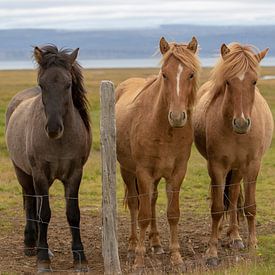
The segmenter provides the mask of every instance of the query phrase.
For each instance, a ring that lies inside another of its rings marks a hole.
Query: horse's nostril
[[[184,111],[182,114],[182,119],[184,120],[186,117],[186,115]]]
[[[247,119],[247,126],[249,127],[251,123],[251,121],[248,117]]]
[[[233,124],[236,126],[237,126],[236,119],[235,117],[233,120]]]
[[[173,119],[172,112],[169,112],[169,118],[172,120]]]

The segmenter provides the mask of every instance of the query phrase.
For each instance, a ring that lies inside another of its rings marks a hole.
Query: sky
[[[224,0],[140,0],[136,1],[128,0],[23,0],[0,0],[0,29],[23,28],[43,28],[77,30],[100,29],[118,29],[151,27],[152,28],[167,24],[186,24],[209,25],[266,25],[275,24],[275,0],[238,0],[232,1]]]

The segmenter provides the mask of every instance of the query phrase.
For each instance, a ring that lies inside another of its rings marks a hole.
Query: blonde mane
[[[199,84],[200,62],[196,54],[192,53],[192,51],[188,49],[187,48],[187,44],[178,44],[174,42],[170,43],[169,44],[169,49],[163,56],[160,62],[161,66],[167,62],[171,55],[172,55],[182,63],[189,68],[194,72],[194,78],[195,84],[193,87],[191,95],[190,96],[188,109],[189,108],[190,110],[193,106],[195,102],[196,94]],[[161,79],[160,74],[159,75],[151,77],[149,77],[145,84],[141,89],[134,99],[133,101],[137,99],[142,92],[146,90],[153,84],[160,79]]]
[[[238,43],[232,43],[228,45],[230,51],[225,55],[224,60],[221,56],[217,63],[214,67],[211,72],[210,83],[211,81],[215,91],[219,90],[221,86],[225,83],[225,81],[233,78],[241,74],[244,74],[246,71],[251,70],[257,74],[259,73],[259,62],[256,57],[258,50],[254,46],[250,45],[241,45]]]

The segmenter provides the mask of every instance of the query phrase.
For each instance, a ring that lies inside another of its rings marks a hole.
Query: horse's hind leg
[[[120,168],[122,177],[127,189],[127,195],[126,197],[128,206],[130,211],[131,219],[131,234],[129,239],[128,252],[128,257],[132,258],[133,257],[135,256],[135,251],[137,244],[138,239],[137,236],[137,226],[138,204],[138,193],[137,189],[136,176],[121,167]]]
[[[72,235],[72,249],[74,262],[74,266],[75,270],[80,272],[84,272],[88,271],[88,264],[84,252],[84,248],[81,240],[80,231],[80,215],[78,195],[79,189],[80,184],[82,176],[82,171],[75,174],[68,179],[63,182],[65,187],[66,207],[66,213],[68,222],[70,226],[70,230]]]
[[[152,217],[151,222],[151,226],[149,236],[151,247],[154,253],[159,254],[165,253],[164,252],[160,242],[159,233],[157,228],[156,211],[156,203],[158,196],[158,192],[157,187],[159,180],[153,184],[154,191],[153,189],[153,192],[151,202]]]
[[[19,182],[22,187],[23,195],[24,206],[26,217],[26,224],[24,234],[24,251],[27,256],[32,256],[36,255],[37,235],[37,228],[36,201],[34,188],[33,183],[33,177],[27,174],[19,168],[13,163],[17,177]]]
[[[230,244],[232,248],[239,249],[243,249],[244,247],[242,240],[239,234],[239,229],[238,216],[237,218],[238,211],[237,207],[238,199],[240,192],[240,183],[242,179],[242,176],[239,170],[233,170],[231,180],[229,184],[229,192],[228,197],[229,203],[229,207],[228,209],[230,218],[229,227],[228,233],[227,233],[230,239]]]
[[[257,177],[259,172],[260,166],[260,161],[255,161],[251,163],[250,163],[248,167],[247,166],[246,174],[244,177],[244,184],[245,198],[244,209],[245,215],[247,219],[249,235],[248,240],[248,245],[251,250],[251,248],[253,249],[257,248],[256,227],[255,223],[256,209],[256,202],[255,198],[256,186]]]

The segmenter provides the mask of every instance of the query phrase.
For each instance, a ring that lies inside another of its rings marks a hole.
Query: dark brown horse
[[[26,217],[26,225],[24,235],[25,255],[34,255],[37,251],[37,259],[38,271],[51,271],[47,239],[47,231],[51,216],[49,201],[49,189],[55,179],[60,179],[64,183],[66,202],[66,212],[72,235],[72,249],[75,267],[78,271],[87,269],[87,264],[80,236],[80,215],[78,199],[78,193],[82,175],[83,167],[89,155],[91,144],[91,132],[86,98],[81,69],[76,61],[78,49],[70,53],[68,50],[59,50],[54,46],[46,46],[42,48],[35,47],[34,56],[39,66],[38,75],[38,86],[18,93],[11,101],[8,107],[6,115],[6,142],[15,170],[18,180],[22,187]]]
[[[262,158],[271,143],[274,124],[271,112],[265,100],[260,93],[256,85],[258,77],[259,63],[265,56],[268,49],[256,53],[251,46],[232,43],[227,47],[224,43],[221,48],[221,58],[213,70],[211,79],[201,87],[198,93],[198,101],[194,113],[193,119],[195,144],[202,155],[206,158],[208,166],[208,172],[211,179],[212,201],[211,211],[212,215],[212,230],[207,255],[209,265],[218,265],[218,258],[217,249],[220,223],[223,215],[224,206],[228,206],[230,218],[230,223],[228,234],[232,246],[236,248],[243,248],[243,243],[238,231],[237,206],[241,181],[244,180],[244,191],[245,195],[244,210],[248,223],[249,237],[248,244],[251,249],[257,245],[255,222],[256,208],[255,195],[257,178],[260,168]]]
[[[196,92],[199,68],[199,63],[196,53],[198,41],[194,38],[187,44],[168,43],[163,37],[160,41],[160,50],[163,55],[162,64],[159,74],[147,80],[140,78],[131,78],[120,84],[116,91],[117,139],[117,150],[122,176],[126,186],[126,197],[131,214],[131,233],[128,250],[129,254],[136,255],[135,266],[139,268],[144,266],[145,243],[144,245],[146,229],[150,223],[151,227],[149,236],[151,246],[155,253],[163,253],[156,221],[157,186],[161,178],[165,178],[167,185],[167,196],[168,200],[167,215],[170,227],[171,237],[170,241],[171,261],[174,266],[183,263],[178,244],[177,227],[180,215],[179,204],[179,197],[180,187],[185,175],[193,138],[191,123],[191,114]],[[139,223],[140,233],[138,239],[136,230],[137,218]]]

